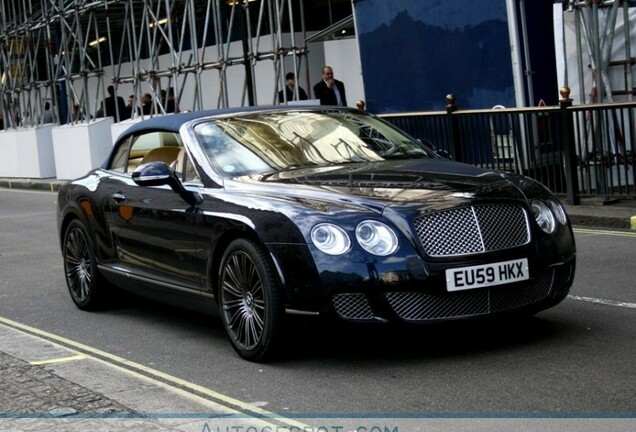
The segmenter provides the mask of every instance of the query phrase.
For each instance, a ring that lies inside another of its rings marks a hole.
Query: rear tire
[[[84,225],[76,219],[70,222],[65,233],[63,243],[63,251],[65,278],[69,292],[73,301],[80,310],[94,310],[103,306],[105,302],[105,282],[98,270],[94,251],[87,232]]]
[[[279,286],[274,268],[268,255],[258,244],[246,239],[237,239],[230,244],[223,255],[220,270],[218,303],[222,321],[233,347],[240,356],[251,361],[263,361],[274,356],[280,337],[283,312],[279,297]]]

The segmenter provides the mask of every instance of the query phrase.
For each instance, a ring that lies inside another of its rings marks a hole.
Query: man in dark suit
[[[109,96],[105,98],[102,104],[101,110],[96,115],[96,117],[106,116],[107,117],[109,116],[114,117],[115,122],[129,118],[127,115],[126,105],[122,97],[116,96],[114,86],[110,85],[107,89]]]
[[[286,74],[286,85],[284,89],[279,91],[278,94],[279,103],[298,100],[307,100],[308,97],[305,91],[302,87],[298,86],[298,97],[297,99],[295,90],[296,86],[296,82],[294,73],[290,72]]]
[[[321,105],[347,106],[345,90],[344,84],[340,81],[333,78],[333,69],[329,66],[324,66],[322,70],[322,80],[313,87],[315,98],[320,100]]]

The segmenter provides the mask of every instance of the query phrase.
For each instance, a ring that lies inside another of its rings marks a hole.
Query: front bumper
[[[566,263],[552,266],[535,278],[518,283],[456,292],[430,293],[411,291],[389,291],[373,293],[342,293],[334,295],[332,301],[335,313],[341,318],[350,321],[403,321],[413,323],[419,323],[493,315],[519,310],[530,310],[534,312],[554,306],[566,297],[573,282],[575,266],[575,258]]]
[[[575,271],[576,256],[573,245],[564,254],[538,254],[531,244],[512,253],[506,251],[490,256],[487,262],[494,262],[523,257],[529,258],[531,271],[529,280],[501,285],[451,292],[447,292],[444,274],[444,270],[450,267],[460,267],[484,262],[482,257],[478,260],[462,260],[452,263],[447,262],[427,263],[414,254],[370,262],[356,259],[354,253],[347,257],[327,257],[324,261],[315,262],[316,254],[311,248],[287,245],[274,247],[273,255],[282,258],[283,282],[287,305],[290,309],[315,312],[325,315],[333,315],[348,321],[391,321],[419,323],[484,316],[524,309],[541,310],[555,305],[565,298],[573,282]]]

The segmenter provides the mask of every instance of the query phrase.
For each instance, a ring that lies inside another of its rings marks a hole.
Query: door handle
[[[112,196],[112,198],[115,202],[120,203],[126,199],[124,194],[123,194],[119,192],[118,193],[114,193]]]

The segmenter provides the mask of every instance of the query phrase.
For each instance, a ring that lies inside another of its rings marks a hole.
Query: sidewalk
[[[630,200],[626,199],[612,204],[605,204],[599,199],[590,198],[582,200],[582,204],[577,206],[565,205],[566,210],[574,226],[599,228],[606,229],[629,229],[636,230],[636,200]],[[38,179],[0,178],[0,187],[4,188],[21,189],[32,189],[50,191],[56,191],[67,181],[54,179]]]
[[[63,338],[58,337],[62,343],[46,339],[56,335],[36,335],[33,329],[0,317],[0,430],[10,432],[63,430],[69,432],[171,431],[182,432],[188,431],[245,430],[249,427],[274,431],[279,427],[290,424],[289,418],[277,417],[261,409],[213,392],[126,360],[92,348],[78,345],[77,349],[65,346]]]

